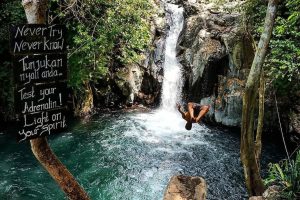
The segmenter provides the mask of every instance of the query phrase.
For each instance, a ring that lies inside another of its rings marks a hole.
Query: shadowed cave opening
[[[221,75],[226,76],[227,73],[229,69],[229,59],[228,55],[225,56],[219,59],[210,60],[205,67],[201,78],[200,76],[197,81],[192,85],[190,83],[190,85],[189,89],[184,91],[189,91],[188,101],[192,101],[196,101],[195,102],[200,99],[210,96],[214,94],[217,96],[218,94],[218,76]],[[186,81],[190,82],[189,80]]]

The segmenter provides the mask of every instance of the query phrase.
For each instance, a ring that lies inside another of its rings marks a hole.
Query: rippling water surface
[[[246,192],[244,188],[242,170],[239,159],[239,136],[235,133],[208,128],[203,125],[194,125],[192,131],[185,131],[184,122],[178,114],[159,111],[150,113],[141,113],[105,115],[94,118],[91,122],[75,124],[69,132],[50,137],[49,141],[53,150],[88,192],[92,199],[99,200],[158,200],[162,199],[165,188],[171,176],[179,174],[203,176],[208,184],[208,199],[245,199]],[[0,135],[0,199],[29,200],[53,200],[64,199],[64,195],[56,184],[37,162],[30,150],[30,146],[28,142],[16,144],[13,137],[6,135]],[[278,159],[278,152],[274,151],[276,147],[264,144],[263,164],[264,168],[267,162]]]

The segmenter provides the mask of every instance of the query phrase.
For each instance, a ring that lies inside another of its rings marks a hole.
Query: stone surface
[[[248,199],[250,200],[263,200],[265,199],[261,196],[253,196]]]
[[[186,101],[208,103],[212,106],[206,118],[211,121],[228,126],[240,126],[242,110],[242,96],[245,80],[249,72],[254,54],[250,39],[244,33],[240,19],[242,14],[233,12],[228,13],[228,8],[238,3],[235,1],[227,2],[225,7],[204,1],[195,0],[193,1],[181,1],[184,7],[186,20],[185,21],[184,29],[181,35],[178,49],[180,61],[185,70],[184,76],[185,80],[184,88]]]
[[[211,104],[211,109],[204,119],[207,121],[233,127],[240,127],[242,116],[242,95],[254,56],[254,49],[252,45],[252,40],[245,31],[241,22],[241,13],[237,12],[233,9],[243,1],[231,0],[225,0],[221,5],[203,0],[179,0],[178,2],[183,5],[185,12],[185,21],[184,28],[179,39],[178,52],[178,57],[184,69],[184,100],[205,104]],[[300,91],[297,92],[291,97],[278,96],[278,104],[281,122],[286,135],[296,146],[300,145]],[[267,87],[265,98],[264,132],[268,135],[273,135],[274,132],[278,133],[280,130],[275,103],[274,94],[274,89],[271,87]]]
[[[268,187],[266,191],[263,194],[263,199],[266,200],[277,200],[281,199],[279,194],[280,188],[279,186],[274,185],[269,187]]]
[[[169,182],[169,183],[165,192],[163,200],[205,200],[206,198],[207,188],[205,180],[203,178],[199,177],[185,176],[181,175],[179,176],[173,176]]]

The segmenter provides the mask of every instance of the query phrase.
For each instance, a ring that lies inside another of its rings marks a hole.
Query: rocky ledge
[[[181,1],[185,10],[185,27],[181,35],[178,49],[180,61],[183,67],[185,72],[184,76],[185,80],[184,89],[186,100],[210,104],[212,108],[208,114],[209,120],[215,122],[228,126],[239,126],[241,121],[242,99],[243,88],[245,84],[245,80],[249,72],[254,53],[250,38],[245,33],[241,20],[241,14],[232,10],[232,7],[238,6],[238,3],[234,1],[223,4],[228,7],[219,6],[215,4],[197,0],[190,0],[188,1]],[[227,10],[231,10],[230,14]]]
[[[169,182],[169,183],[165,192],[163,200],[205,200],[206,198],[207,188],[205,180],[203,178],[199,177],[185,176],[181,175],[179,176],[173,176]]]
[[[210,104],[211,108],[206,118],[207,121],[231,127],[240,127],[242,116],[242,95],[255,53],[253,45],[253,41],[244,27],[242,20],[242,13],[239,13],[237,9],[244,1],[226,0],[226,2],[219,5],[203,0],[177,0],[184,8],[185,19],[184,28],[179,39],[178,50],[178,57],[184,69],[184,97],[186,101],[192,101],[204,104]],[[278,105],[282,124],[291,141],[300,144],[300,92],[293,97],[278,97]],[[264,129],[266,133],[279,132],[280,128],[277,116],[277,112],[273,89],[267,87],[266,95],[264,125]]]

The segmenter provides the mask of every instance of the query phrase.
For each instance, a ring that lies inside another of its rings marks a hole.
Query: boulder
[[[197,177],[178,175],[180,176],[173,176],[169,182],[169,183],[165,192],[163,200],[205,200],[206,198],[207,188],[205,180],[201,177]]]
[[[274,185],[269,187],[268,187],[266,191],[263,194],[263,199],[266,200],[278,200],[282,199],[280,197],[279,191],[280,193],[281,189],[279,186]]]

